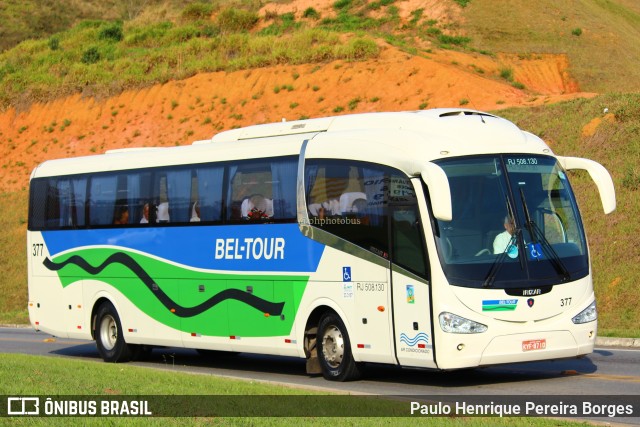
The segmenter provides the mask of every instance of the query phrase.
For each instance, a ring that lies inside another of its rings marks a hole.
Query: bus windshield
[[[442,266],[451,285],[478,288],[519,288],[560,284],[582,278],[588,274],[588,262],[585,238],[576,203],[565,172],[553,157],[523,154],[490,155],[441,160],[436,163],[446,172],[450,185],[452,200],[452,221],[437,220],[436,241]]]

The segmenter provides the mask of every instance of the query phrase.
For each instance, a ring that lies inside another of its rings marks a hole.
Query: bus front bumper
[[[480,366],[507,363],[546,360],[574,357],[591,353],[594,347],[596,335],[595,331],[583,333],[577,336],[568,331],[546,331],[507,335],[494,337],[481,354]]]

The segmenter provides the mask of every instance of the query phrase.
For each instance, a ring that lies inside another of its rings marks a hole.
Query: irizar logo
[[[522,292],[522,296],[533,296],[542,294],[542,289],[536,288],[534,289],[523,289]]]

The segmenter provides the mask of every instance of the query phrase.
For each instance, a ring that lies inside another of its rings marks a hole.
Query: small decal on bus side
[[[346,282],[348,283],[343,283],[343,298],[346,299],[353,299],[354,297],[354,291],[353,284],[350,282]]]
[[[384,283],[360,283],[358,282],[356,286],[358,291],[371,292],[382,292],[385,290]]]
[[[351,267],[349,266],[347,266],[342,268],[342,274],[344,283],[345,282],[350,282],[351,280]]]
[[[32,255],[35,256],[43,256],[44,254],[44,244],[42,243],[32,244]]]
[[[414,304],[415,302],[415,297],[414,286],[412,285],[406,285],[406,289],[407,303],[410,304]]]

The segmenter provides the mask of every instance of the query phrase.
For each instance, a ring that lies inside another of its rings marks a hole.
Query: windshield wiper
[[[503,252],[499,254],[499,255],[493,263],[483,283],[483,288],[491,287],[494,281],[504,262],[506,256],[510,247],[513,246],[517,247],[520,237],[522,231],[520,228],[516,228],[513,235],[511,237]]]
[[[516,249],[523,243],[522,236],[522,228],[515,228],[514,232],[504,250],[494,261],[483,283],[483,288],[491,287],[504,262],[506,256],[510,248],[515,245]],[[515,214],[508,197],[505,198],[507,214],[508,218],[515,224]],[[523,257],[520,257],[521,268],[525,269]]]
[[[563,262],[544,235],[544,234],[537,225],[531,218],[522,187],[519,188],[527,228],[532,240],[532,251],[537,251],[535,244],[539,242],[543,252],[549,255],[549,260],[555,269],[561,276],[563,281],[568,281],[570,278],[570,274]],[[539,261],[541,257],[533,257]]]

